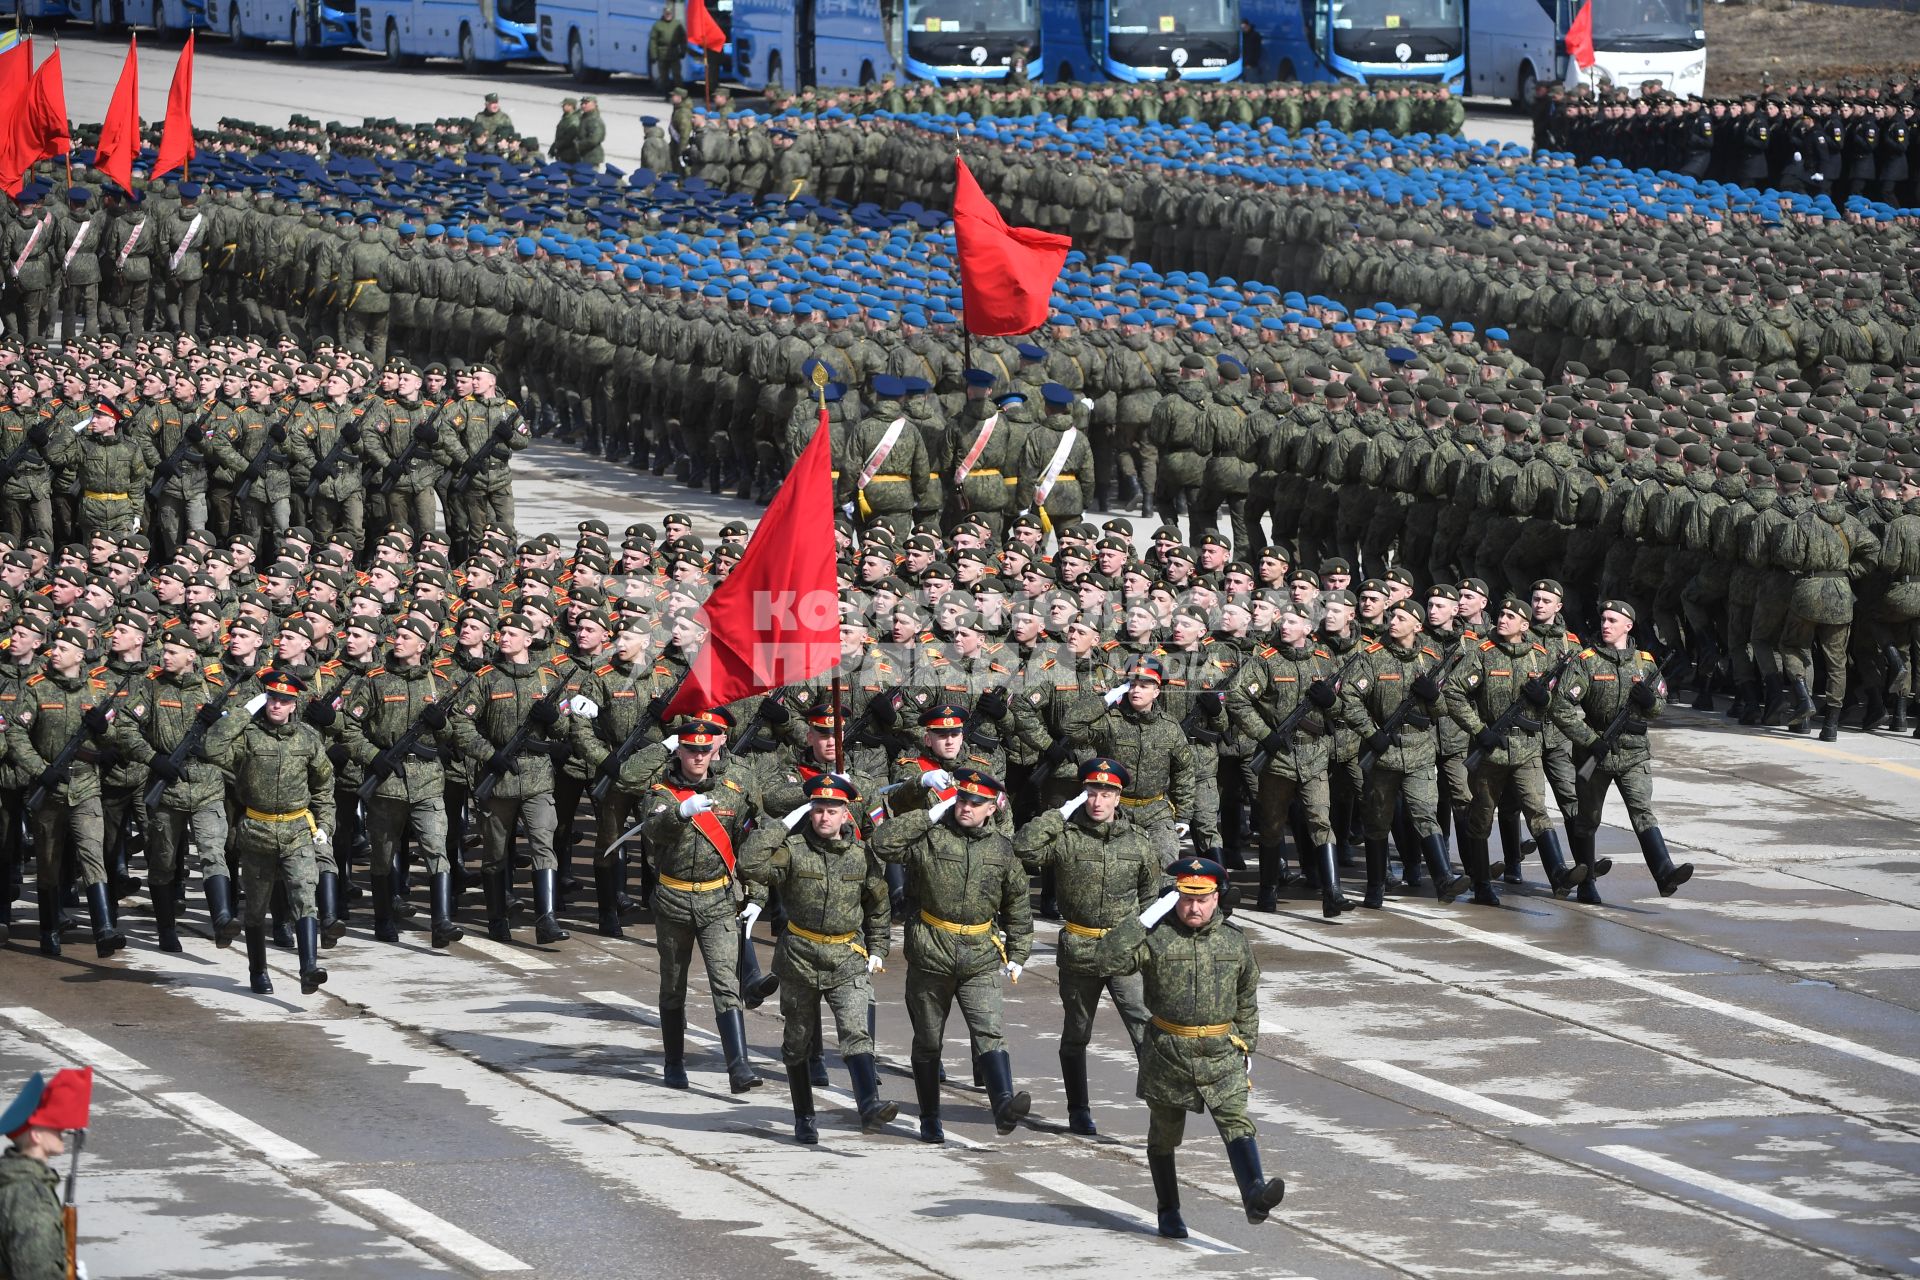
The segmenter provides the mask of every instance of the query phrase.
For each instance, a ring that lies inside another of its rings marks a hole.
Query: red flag
[[[176,168],[183,168],[196,153],[191,112],[194,41],[194,34],[190,30],[178,59],[169,91],[163,131],[151,176],[156,179]]]
[[[30,110],[35,152],[29,164],[41,159],[69,153],[72,149],[65,98],[60,51],[57,46],[34,73],[28,104]],[[22,121],[22,130],[29,127],[28,122]]]
[[[84,1129],[89,1126],[93,1068],[89,1066],[81,1069],[61,1069],[47,1082],[41,1100],[30,1121],[34,1125],[63,1130]]]
[[[686,16],[687,39],[689,44],[712,54],[722,53],[727,42],[726,34],[711,16],[702,0],[689,0]]]
[[[1595,59],[1592,29],[1591,0],[1579,10],[1568,27],[1564,40],[1566,50],[1580,70],[1584,71],[1593,66]]]
[[[31,39],[22,39],[0,54],[0,119],[7,122],[0,130],[0,184],[9,194],[17,197],[22,189],[24,171],[32,164],[32,158],[23,154],[22,123],[27,115],[32,75]]]
[[[1050,294],[1073,245],[1069,237],[1036,229],[1009,226],[979,186],[962,159],[956,156],[956,189],[953,212],[963,304],[963,323],[967,332],[984,337],[1032,333],[1044,323],[1050,311]]]
[[[835,666],[840,656],[840,620],[829,431],[823,405],[817,430],[775,495],[736,566],[717,587],[701,611],[710,636],[692,663],[690,672],[665,712],[669,720],[680,713],[721,706],[752,694],[805,680]]]
[[[131,36],[123,68],[102,124],[93,165],[127,192],[132,192],[132,168],[141,148],[138,97],[137,39]]]

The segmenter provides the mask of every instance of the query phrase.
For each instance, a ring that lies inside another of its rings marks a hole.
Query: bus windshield
[[[1593,40],[1596,49],[1625,51],[1700,48],[1704,41],[1703,0],[1600,0],[1593,8]]]
[[[966,34],[1029,33],[1039,26],[1036,0],[914,0],[909,11],[914,32]]]
[[[1239,0],[1108,0],[1108,55],[1119,64],[1146,68],[1179,66],[1185,69],[1228,67],[1240,58]]]
[[[1039,13],[1036,0],[912,0],[907,10],[907,44],[909,60],[931,67],[1009,67],[1016,52],[1024,54],[1030,62],[1038,56]]]
[[[1460,0],[1335,0],[1330,13],[1334,53],[1359,64],[1420,64],[1445,62],[1460,55],[1463,47],[1463,9]]]

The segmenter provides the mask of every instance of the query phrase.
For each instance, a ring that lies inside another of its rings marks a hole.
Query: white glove
[[[712,803],[709,797],[703,794],[695,794],[682,801],[678,807],[679,816],[683,819],[692,819],[696,814],[708,812],[712,809]]]
[[[1058,807],[1057,811],[1063,819],[1068,819],[1083,806],[1086,800],[1086,793],[1082,791],[1077,793],[1067,801]]]
[[[950,798],[938,802],[927,811],[930,824],[938,825],[955,805],[955,800]]]
[[[791,832],[805,819],[811,808],[811,802],[805,802],[785,815],[782,821],[787,830]]]
[[[751,902],[740,913],[739,918],[743,932],[750,935],[755,924],[762,913],[762,908],[760,904]]]
[[[313,837],[315,844],[328,845],[332,844],[329,831],[325,828],[317,828]]]
[[[1190,824],[1186,822],[1177,821],[1173,824],[1177,839],[1184,840],[1190,832]]]
[[[925,770],[920,776],[920,783],[930,790],[939,791],[953,787],[954,781],[951,773],[944,769],[937,769]]]
[[[676,750],[679,744],[677,734],[671,735],[663,739],[662,746],[669,752]]]
[[[245,709],[249,715],[257,714],[266,703],[267,697],[264,692],[256,695],[245,704]]]
[[[568,701],[567,705],[573,714],[589,719],[596,719],[600,709],[597,703],[583,695],[577,695]]]
[[[1008,961],[1005,966],[1005,972],[1011,983],[1017,985],[1024,968],[1021,964]]]
[[[870,976],[884,972],[884,958],[870,953],[867,958],[867,971]]]
[[[1170,890],[1140,914],[1139,920],[1148,929],[1155,927],[1175,906],[1180,896],[1178,890]]]
[[[1124,683],[1109,691],[1104,696],[1104,704],[1110,708],[1115,706],[1125,698],[1129,692],[1131,687],[1130,683]]]

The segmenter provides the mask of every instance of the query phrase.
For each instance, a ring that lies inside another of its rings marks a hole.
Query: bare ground
[[[1706,4],[1706,25],[1709,49],[1707,91],[1710,96],[1754,93],[1765,87],[1767,75],[1777,87],[1812,79],[1827,83],[1849,78],[1882,80],[1903,75],[1920,78],[1920,13],[1796,1],[1782,12],[1756,4]]]

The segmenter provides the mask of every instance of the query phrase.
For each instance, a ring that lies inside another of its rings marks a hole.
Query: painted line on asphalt
[[[285,1162],[313,1161],[319,1158],[315,1153],[268,1130],[204,1095],[190,1092],[158,1093],[158,1100],[187,1114],[210,1129],[229,1136],[251,1147],[270,1159]]]
[[[1607,979],[1660,998],[1718,1014],[1768,1032],[1870,1062],[1909,1075],[1920,1076],[1920,1060],[1904,1057],[1694,992],[1676,984],[1678,980],[1693,975],[1636,973],[1603,961],[1566,956],[1526,942],[1461,924],[1427,908],[1400,904],[1394,909],[1442,931],[1535,960],[1573,974]]]
[[[1356,1060],[1347,1062],[1347,1066],[1403,1086],[1419,1094],[1450,1102],[1457,1106],[1514,1124],[1523,1125],[1541,1125],[1553,1123],[1551,1119],[1443,1082],[1402,1067],[1379,1060]]]
[[[1158,1219],[1136,1206],[1109,1194],[1087,1186],[1065,1175],[1043,1171],[1021,1171],[1020,1177],[1044,1189],[1086,1206],[1122,1219],[1146,1234],[1158,1237]],[[1186,1240],[1177,1242],[1206,1253],[1219,1254],[1240,1254],[1246,1251],[1202,1233],[1191,1232]],[[1277,1275],[1269,1280],[1289,1280]]]
[[[812,1091],[816,1099],[822,1099],[852,1114],[857,1121],[859,1117],[857,1101],[850,1095],[831,1088],[815,1086]],[[910,1136],[894,1127],[905,1126],[917,1135],[918,1114],[907,1114],[903,1107],[902,1115],[898,1116],[892,1125],[880,1130],[879,1134],[898,1136]],[[988,1144],[981,1143],[959,1134],[943,1125],[947,1145],[975,1151],[988,1149]],[[938,1144],[925,1144],[932,1147]]]
[[[1628,1145],[1607,1145],[1592,1148],[1594,1153],[1743,1204],[1775,1216],[1797,1221],[1829,1219],[1835,1216],[1829,1211],[1786,1199],[1676,1162],[1651,1152]]]
[[[516,948],[484,938],[475,938],[469,933],[461,945],[477,953],[519,969],[530,972],[549,970],[554,968],[553,964],[537,956]]]
[[[154,1074],[145,1065],[93,1037],[26,1007],[0,1008],[0,1017],[64,1050],[83,1064],[109,1071],[142,1075]]]
[[[345,1189],[342,1194],[393,1225],[409,1238],[429,1245],[480,1271],[489,1272],[530,1271],[532,1267],[390,1191],[377,1188]]]
[[[1912,779],[1920,779],[1920,768],[1880,759],[1821,744],[1800,742],[1787,738],[1769,739],[1802,752],[1844,762],[1872,767]]]

